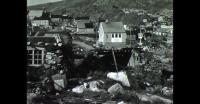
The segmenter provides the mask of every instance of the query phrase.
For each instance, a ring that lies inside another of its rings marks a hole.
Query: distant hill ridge
[[[44,4],[33,6],[27,7],[31,10],[32,9],[40,9],[40,11],[44,7],[49,11],[50,11],[56,14],[67,14],[75,17],[80,16],[90,16],[93,20],[97,20],[99,17],[109,19],[113,21],[121,21],[126,24],[139,24],[139,22],[143,17],[138,16],[133,14],[127,14],[123,13],[121,9],[126,8],[130,8],[147,10],[148,12],[153,13],[162,12],[163,10],[167,11],[171,9],[173,9],[173,0],[63,0],[63,1],[51,3]]]
[[[138,8],[149,9],[160,10],[158,9],[172,8],[173,6],[173,0],[65,0],[61,1],[52,3],[42,4],[33,6],[29,6],[28,8],[33,9],[41,9],[42,7],[46,7],[48,9],[54,11],[52,10],[60,9],[60,10],[68,8],[83,8],[88,6],[92,7],[91,6],[103,7],[108,8],[113,6],[114,5],[121,8]]]

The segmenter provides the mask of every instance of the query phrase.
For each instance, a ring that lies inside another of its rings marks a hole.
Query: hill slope
[[[121,9],[126,8],[130,8],[143,9],[153,13],[161,11],[164,9],[172,9],[173,7],[173,0],[63,0],[63,1],[52,3],[43,4],[34,6],[27,7],[30,9],[41,9],[44,7],[48,8],[46,9],[53,12],[54,13],[66,13],[70,15],[77,16],[83,16],[88,15],[95,19],[99,18],[100,17],[105,18],[109,18],[113,20],[114,21],[122,21],[128,23],[134,23],[138,22],[141,17],[136,16],[132,14],[130,15],[125,15],[121,10]]]

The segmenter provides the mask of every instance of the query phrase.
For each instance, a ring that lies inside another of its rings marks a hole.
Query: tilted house
[[[126,46],[126,45],[127,34],[126,33],[123,25],[122,22],[111,22],[105,21],[107,22],[101,22],[99,28],[99,37],[98,42],[104,46],[108,48],[112,48],[110,47],[117,48],[122,48]]]

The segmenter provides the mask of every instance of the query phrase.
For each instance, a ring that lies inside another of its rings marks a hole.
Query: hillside
[[[83,16],[88,15],[95,19],[99,18],[100,17],[105,18],[105,17],[110,19],[114,21],[120,21],[118,20],[125,22],[129,21],[130,23],[134,22],[135,24],[140,17],[138,19],[138,16],[131,14],[126,15],[120,10],[124,8],[129,8],[142,9],[146,10],[149,12],[153,13],[162,11],[164,9],[172,9],[173,7],[173,0],[63,0],[63,1],[52,3],[43,4],[34,6],[27,7],[30,9],[42,9],[43,7],[47,8],[47,10],[51,11],[54,13],[64,13],[75,16]]]

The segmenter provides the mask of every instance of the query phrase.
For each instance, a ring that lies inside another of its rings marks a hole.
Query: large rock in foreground
[[[119,81],[125,86],[130,87],[130,85],[126,72],[117,72],[119,73],[115,72],[111,72],[107,74],[107,77],[114,80]]]
[[[108,90],[109,93],[114,94],[121,93],[119,94],[124,94],[124,90],[122,86],[118,83],[114,84],[116,85],[111,86]]]

